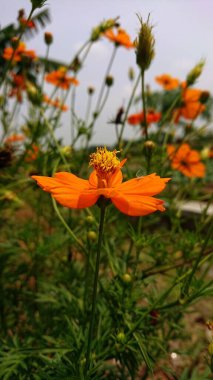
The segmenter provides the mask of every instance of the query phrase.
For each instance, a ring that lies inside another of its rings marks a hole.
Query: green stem
[[[122,139],[125,126],[126,121],[128,116],[129,110],[132,104],[135,94],[136,91],[140,81],[141,76],[140,72],[133,88],[128,104],[125,112],[121,128],[120,134],[118,140],[118,146],[120,149]]]
[[[102,85],[100,91],[96,106],[95,111],[95,113],[98,113],[99,111],[100,106],[104,91],[106,83],[106,78],[109,74],[115,57],[117,50],[117,46],[115,46],[107,68]]]
[[[143,124],[145,133],[145,137],[147,141],[148,139],[148,129],[146,113],[146,106],[145,89],[145,72],[143,69],[141,72],[141,77],[142,93],[142,98],[143,114]]]
[[[100,205],[100,217],[99,232],[98,241],[97,252],[95,270],[93,289],[92,300],[92,307],[90,319],[90,324],[89,328],[88,341],[86,357],[85,372],[86,375],[90,366],[90,359],[91,347],[94,329],[95,314],[96,308],[97,292],[98,278],[100,262],[101,245],[102,245],[103,232],[105,213],[105,205],[103,201]]]

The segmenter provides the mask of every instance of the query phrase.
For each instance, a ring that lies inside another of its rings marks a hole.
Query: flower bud
[[[186,81],[187,86],[190,86],[194,84],[201,74],[205,63],[205,61],[203,60],[201,61],[191,70],[187,76]]]
[[[138,38],[135,40],[136,52],[136,62],[142,71],[144,71],[148,69],[153,59],[155,54],[154,47],[155,43],[155,39],[152,33],[153,26],[149,24],[149,15],[146,22],[143,22],[142,18],[139,15],[138,17],[140,24],[140,29],[138,34]]]
[[[210,93],[207,91],[202,91],[199,99],[200,103],[205,104],[208,100],[210,96]]]
[[[93,95],[93,94],[95,91],[94,87],[90,86],[90,88],[89,86],[87,90],[89,95]]]
[[[96,241],[97,239],[97,235],[95,231],[90,230],[89,232],[88,230],[87,236],[88,240],[92,241]]]
[[[93,225],[95,223],[95,219],[92,215],[88,215],[85,219],[86,223],[89,225]]]
[[[152,151],[156,146],[156,145],[153,141],[149,140],[148,140],[144,143],[144,147],[150,151]]]
[[[130,284],[132,281],[132,277],[129,273],[125,273],[122,277],[122,281],[126,284]]]
[[[208,351],[211,356],[213,355],[213,340],[209,345],[208,347]]]
[[[209,158],[209,154],[211,149],[209,148],[211,147],[206,147],[202,149],[200,153],[201,159],[203,159],[204,160]]]
[[[53,41],[53,34],[49,32],[45,32],[44,34],[44,38],[46,45],[51,45]]]
[[[90,40],[93,42],[97,41],[100,38],[101,34],[105,33],[107,30],[112,29],[112,28],[117,26],[117,19],[119,18],[114,18],[116,19],[112,19],[104,20],[103,22],[93,29],[90,38]]]
[[[128,76],[130,81],[133,81],[135,77],[135,73],[133,68],[131,67],[130,67],[128,72]]]
[[[112,86],[114,82],[114,78],[113,77],[109,75],[109,76],[106,77],[105,82],[108,87],[111,87]]]
[[[122,331],[120,332],[116,335],[116,337],[117,341],[121,343],[124,343],[125,341],[125,337],[126,339],[124,332]]]

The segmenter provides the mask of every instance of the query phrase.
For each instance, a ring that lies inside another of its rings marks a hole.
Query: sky
[[[51,46],[50,57],[65,62],[70,62],[78,48],[87,40],[93,27],[105,19],[119,16],[119,21],[121,25],[129,34],[132,40],[136,38],[139,27],[139,22],[136,14],[140,14],[145,21],[149,13],[151,22],[154,26],[153,30],[156,42],[155,49],[155,58],[146,74],[146,83],[150,84],[152,90],[160,89],[154,78],[159,75],[167,73],[184,81],[187,74],[200,59],[205,59],[207,63],[196,87],[212,92],[213,86],[213,51],[212,47],[213,25],[212,19],[213,15],[213,0],[69,0],[48,0],[46,6],[50,10],[51,22],[32,39],[27,42],[29,49],[35,49],[38,55],[45,56],[45,45],[43,41],[43,35],[44,31],[52,32],[54,36],[54,42]],[[111,144],[115,139],[114,127],[107,122],[115,116],[119,107],[127,104],[132,85],[128,79],[128,71],[131,66],[138,73],[134,51],[119,47],[111,72],[116,81],[112,88],[110,97],[101,117],[97,122],[93,139],[93,143],[99,143]],[[96,90],[94,97],[94,104],[102,82],[104,74],[112,52],[113,46],[109,41],[103,39],[94,45],[79,76],[80,85],[77,90],[76,105],[76,111],[79,117],[84,118],[87,98],[86,93],[88,86],[93,86]],[[30,10],[30,0],[1,0],[1,7],[0,24],[2,28],[15,20],[19,9],[24,8],[27,15]],[[70,114],[63,117],[62,125],[57,132],[57,136],[63,136],[67,142],[70,137]],[[125,137],[132,137],[135,133],[132,127],[126,126]],[[136,111],[133,107],[132,112]]]

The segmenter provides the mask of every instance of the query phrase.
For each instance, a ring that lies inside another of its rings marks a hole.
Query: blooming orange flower
[[[180,83],[178,79],[174,78],[167,74],[163,74],[163,75],[156,77],[155,79],[157,82],[159,84],[167,91],[175,89],[179,86]]]
[[[184,174],[185,176],[190,177],[204,177],[205,175],[205,166],[204,164],[200,162],[200,155],[198,151],[194,150],[191,149],[189,145],[185,143],[186,144],[182,144],[177,150],[174,145],[168,145],[167,150],[170,159],[172,163],[172,168],[177,170]]]
[[[9,136],[5,139],[5,143],[8,144],[19,142],[23,141],[25,138],[24,136],[20,134],[15,134],[15,133]]]
[[[3,54],[3,58],[7,60],[11,60],[12,57],[13,62],[20,62],[25,55],[33,60],[37,58],[37,57],[34,51],[32,50],[28,50],[26,49],[26,45],[25,43],[20,41],[17,47],[15,48],[9,47],[5,48]]]
[[[68,110],[68,106],[64,104],[57,98],[54,100],[50,99],[47,95],[44,95],[43,100],[46,103],[56,108],[58,108],[63,111],[67,111]]]
[[[144,115],[143,110],[142,112],[135,114],[130,115],[127,120],[130,125],[136,125],[140,124],[144,122]],[[155,112],[152,110],[151,110],[147,112],[146,117],[147,124],[154,123],[159,121],[161,117],[161,113],[157,112]]]
[[[89,166],[93,166],[94,170],[90,175],[89,180],[82,179],[70,173],[64,172],[60,172],[55,174],[54,178],[39,176],[32,176],[43,190],[48,192],[63,206],[71,208],[85,208],[94,205],[101,196],[111,200],[114,205],[122,212],[131,216],[142,216],[158,211],[164,211],[163,201],[152,197],[164,189],[170,178],[161,178],[155,174],[133,179],[122,183],[122,175],[121,168],[127,159],[121,161],[116,157],[117,151],[109,151],[105,148],[97,148],[96,153],[91,154]]]
[[[175,121],[178,122],[179,118],[179,117],[183,117],[186,119],[194,120],[201,113],[205,110],[205,105],[200,102],[200,97],[202,93],[202,91],[198,89],[190,88],[183,88],[182,100],[182,104],[180,108],[179,109],[175,111]],[[184,83],[183,86],[184,87]]]
[[[114,33],[112,29],[107,30],[104,34],[105,38],[106,37],[110,40],[114,42],[115,42],[116,46],[121,46],[121,45],[127,48],[127,49],[135,47],[133,42],[131,42],[130,37],[126,32],[126,31],[120,28],[119,28],[117,32],[117,35]]]
[[[69,88],[71,84],[76,85],[80,84],[76,78],[67,76],[67,70],[65,67],[61,67],[57,70],[53,71],[46,75],[45,79],[47,82],[66,90],[69,89]]]

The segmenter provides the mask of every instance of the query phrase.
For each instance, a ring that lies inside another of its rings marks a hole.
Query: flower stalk
[[[100,262],[101,247],[103,238],[104,223],[105,215],[106,203],[104,199],[105,198],[101,198],[99,203],[100,207],[100,218],[99,229],[98,242],[96,260],[94,279],[93,287],[92,302],[92,306],[90,319],[90,323],[88,337],[87,350],[86,354],[85,375],[86,375],[89,369],[90,365],[90,360],[91,348],[94,330],[94,325],[96,308],[97,294],[98,279]]]

